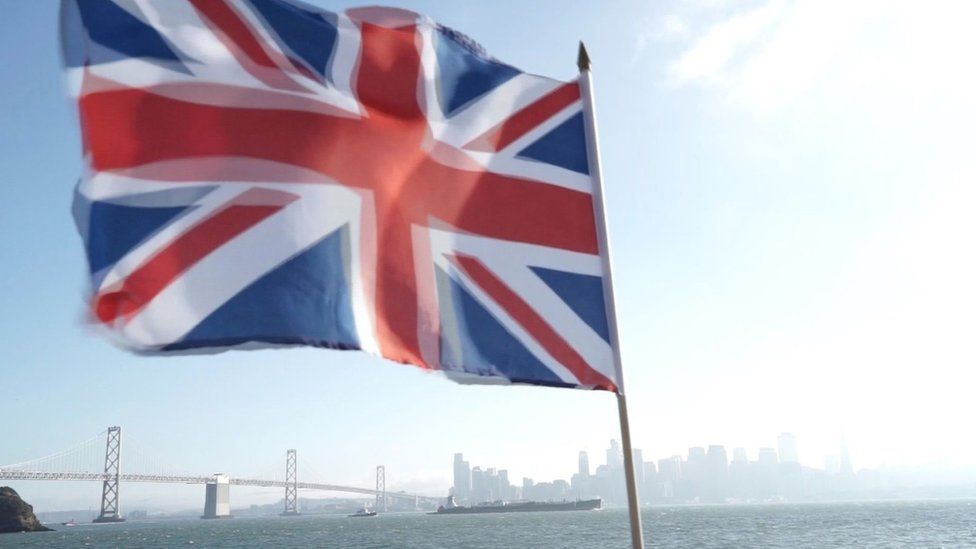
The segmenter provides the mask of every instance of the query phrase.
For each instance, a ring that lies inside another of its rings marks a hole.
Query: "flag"
[[[526,73],[495,59],[465,35],[404,9],[369,7],[333,13],[293,0],[63,0],[61,17],[64,58],[71,93],[77,98],[85,169],[76,190],[73,210],[89,262],[92,322],[121,345],[141,353],[178,353],[298,345],[362,350],[469,381],[496,381],[609,390],[617,389],[607,310],[579,81],[564,82]]]

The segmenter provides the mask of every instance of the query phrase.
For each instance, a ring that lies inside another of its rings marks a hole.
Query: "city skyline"
[[[821,467],[804,466],[800,462],[797,438],[792,432],[782,432],[776,438],[778,446],[754,448],[755,459],[749,459],[749,449],[738,446],[732,447],[730,456],[724,445],[689,446],[686,453],[644,461],[642,449],[634,448],[635,477],[640,493],[641,504],[831,501],[835,499],[896,499],[924,495],[976,496],[976,474],[953,482],[925,480],[923,475],[899,476],[882,469],[854,468],[845,438],[841,439],[836,454],[824,455]],[[470,505],[505,500],[559,501],[569,499],[603,498],[605,506],[627,506],[621,446],[616,439],[611,439],[605,453],[606,460],[591,471],[589,453],[582,449],[578,454],[578,470],[569,478],[536,479],[523,477],[521,486],[509,482],[509,470],[470,464],[461,453],[454,453],[454,483],[449,492],[460,503]]]
[[[636,476],[643,504],[698,503],[730,503],[776,501],[825,501],[833,499],[939,497],[976,497],[976,472],[914,469],[910,470],[855,467],[843,436],[835,453],[824,456],[820,466],[801,465],[799,437],[786,431],[774,437],[777,447],[748,448],[715,444],[692,446],[674,455],[654,457],[635,447]],[[401,471],[387,483],[388,491],[418,493],[438,499],[449,494],[466,504],[503,500],[549,500],[603,498],[609,506],[624,506],[625,500],[622,449],[617,439],[610,439],[609,447],[596,452],[577,451],[575,470],[548,476],[526,477],[518,466],[502,468],[464,460],[464,453],[455,453],[450,473],[418,484],[410,471]],[[96,483],[21,481],[10,482],[38,496],[36,504],[47,513],[90,508],[98,496]],[[199,488],[156,485],[155,489],[138,483],[124,483],[125,500],[135,500],[135,511],[155,513],[185,513],[191,510],[187,502],[199,499]],[[232,509],[276,508],[281,496],[280,489],[259,489],[237,486],[231,499]],[[302,482],[323,482],[322,463],[300,453],[299,469]],[[336,499],[327,492],[302,492],[308,501]],[[268,470],[262,476],[280,479],[279,471]],[[62,498],[52,500],[46,493],[57,492]],[[138,460],[147,460],[139,448]],[[604,458],[591,460],[591,453]],[[130,455],[122,461],[132,464]],[[178,473],[171,468],[167,474]]]

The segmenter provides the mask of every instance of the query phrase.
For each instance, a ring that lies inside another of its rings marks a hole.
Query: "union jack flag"
[[[333,13],[293,0],[62,0],[62,36],[68,81],[79,102],[85,170],[76,190],[74,214],[84,241],[91,274],[91,313],[95,322],[125,347],[144,353],[208,352],[229,348],[301,345],[364,350],[398,361],[468,379],[617,390],[611,347],[579,85],[528,74],[492,58],[466,36],[407,10],[371,7]]]

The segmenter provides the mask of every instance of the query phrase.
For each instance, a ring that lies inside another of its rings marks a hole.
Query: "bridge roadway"
[[[58,481],[107,481],[112,480],[112,475],[101,473],[42,472],[22,471],[6,471],[0,470],[0,480],[35,480]],[[176,476],[158,475],[120,474],[118,480],[122,482],[195,484],[205,484],[216,481],[213,476]],[[297,488],[313,490],[363,494],[376,496],[384,494],[375,490],[363,488],[319,483],[297,482]],[[233,485],[244,486],[284,488],[290,484],[286,481],[237,478],[231,477],[229,483]],[[397,492],[386,492],[385,497],[396,498],[415,500],[440,501],[442,498]]]

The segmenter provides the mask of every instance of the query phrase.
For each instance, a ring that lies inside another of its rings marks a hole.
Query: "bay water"
[[[53,526],[56,532],[0,535],[0,548],[57,548],[96,547],[153,548],[320,547],[359,548],[629,548],[628,514],[623,509],[606,509],[602,511],[434,516],[422,514],[386,514],[371,518],[320,515],[292,517],[234,518],[223,520],[179,519],[151,519],[104,525]],[[812,547],[976,547],[976,501],[970,500],[933,501],[645,507],[642,514],[648,547],[702,548],[721,547]]]

